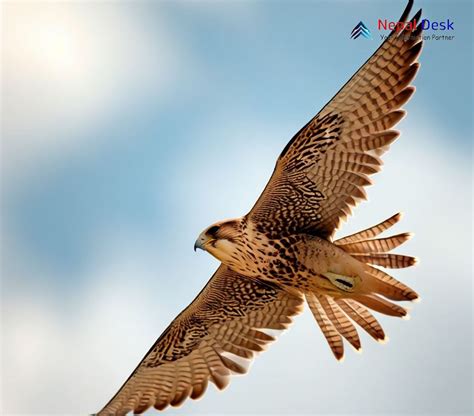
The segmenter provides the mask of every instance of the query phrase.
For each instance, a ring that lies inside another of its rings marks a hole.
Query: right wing
[[[405,113],[402,108],[416,89],[410,85],[419,67],[417,60],[422,47],[422,26],[419,22],[415,31],[392,32],[372,56],[354,75],[320,112],[301,129],[286,146],[279,158],[272,176],[263,192],[247,216],[261,232],[278,237],[283,234],[308,233],[330,239],[343,220],[347,218],[356,204],[367,197],[364,188],[371,183],[369,176],[381,169],[382,161],[380,157],[398,136],[398,132],[392,129],[401,119]],[[405,22],[414,1],[410,0],[399,21]],[[411,20],[412,26],[421,19],[421,9]]]
[[[232,271],[228,267],[221,265],[205,287],[192,303],[175,319],[160,337],[118,392],[97,415],[124,415],[131,411],[142,413],[152,406],[160,411],[169,405],[178,406],[187,398],[197,399],[203,395],[210,379],[220,390],[228,386],[230,374],[244,374],[247,369],[242,363],[253,358],[256,352],[262,351],[274,338],[259,329],[270,329],[281,330],[286,329],[291,322],[291,317],[302,311],[303,301],[301,296],[288,294],[273,284],[249,278]]]

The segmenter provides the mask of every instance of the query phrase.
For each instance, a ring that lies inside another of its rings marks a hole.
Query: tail
[[[306,295],[308,304],[337,359],[342,359],[344,354],[342,338],[344,337],[356,350],[360,350],[360,341],[355,327],[351,321],[357,323],[377,341],[385,341],[385,335],[382,327],[367,308],[386,315],[401,317],[408,317],[406,309],[390,301],[412,301],[418,299],[418,294],[410,288],[375,266],[380,266],[388,268],[404,268],[409,267],[417,263],[417,258],[409,256],[388,253],[413,237],[409,232],[384,238],[374,238],[398,222],[403,216],[399,213],[376,225],[333,242],[333,243],[362,263],[364,273],[358,285],[354,284],[355,278],[328,273],[326,277],[341,290],[341,295],[337,296],[321,293],[311,293]]]

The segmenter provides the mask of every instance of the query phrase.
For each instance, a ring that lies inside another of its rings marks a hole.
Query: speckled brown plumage
[[[371,184],[369,175],[378,172],[383,164],[380,157],[398,136],[398,132],[390,129],[406,114],[401,108],[411,97],[416,88],[409,85],[420,66],[416,61],[422,47],[421,26],[414,32],[393,33],[327,105],[305,126],[295,136],[288,144],[280,156],[270,181],[251,212],[250,217],[263,230],[279,235],[283,232],[306,232],[331,237],[359,200],[366,199],[364,187]],[[421,11],[411,20],[420,21]]]
[[[271,283],[257,281],[231,271],[228,267],[221,265],[204,289],[196,298],[171,324],[160,337],[116,395],[99,414],[122,415],[130,411],[141,412],[152,406],[159,409],[170,405],[177,405],[187,397],[197,399],[203,395],[210,380],[220,389],[227,386],[230,374],[246,373],[246,367],[241,362],[253,358],[256,353],[264,350],[267,344],[275,339],[261,329],[284,330],[291,322],[291,317],[300,312],[304,301],[301,296],[287,293]],[[244,360],[235,360],[236,356]]]
[[[226,388],[230,375],[246,373],[249,360],[275,339],[267,330],[285,330],[306,301],[337,360],[344,356],[344,339],[358,351],[361,346],[356,324],[377,340],[385,340],[384,331],[369,309],[386,315],[402,317],[408,312],[392,301],[417,299],[417,293],[375,266],[390,268],[408,267],[417,262],[413,257],[388,253],[411,237],[408,233],[382,238],[377,237],[400,220],[399,214],[358,233],[333,241],[334,233],[358,202],[366,198],[364,187],[371,183],[369,176],[380,170],[382,163],[380,158],[399,134],[393,127],[405,115],[401,108],[412,96],[415,88],[409,85],[420,66],[416,61],[421,49],[421,26],[413,32],[394,32],[319,113],[295,135],[282,152],[267,186],[251,211],[243,217],[214,224],[199,236],[195,247],[202,248],[223,262],[199,295],[166,329],[118,392],[98,415],[124,415],[131,411],[141,413],[152,407],[162,410],[169,406],[179,406],[188,398],[197,399],[203,395],[210,380],[220,389]],[[405,22],[413,4],[410,0],[400,20]],[[421,10],[412,20],[420,21]]]

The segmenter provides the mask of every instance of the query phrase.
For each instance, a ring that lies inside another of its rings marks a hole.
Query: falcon
[[[196,240],[195,247],[206,251],[222,262],[211,279],[190,305],[180,313],[162,334],[117,393],[98,415],[124,415],[132,411],[137,415],[152,407],[162,410],[170,406],[180,406],[187,398],[198,399],[205,393],[209,380],[219,389],[227,387],[231,375],[245,373],[251,360],[275,339],[275,332],[286,329],[307,303],[335,356],[340,361],[344,355],[344,338],[356,351],[362,348],[356,324],[379,342],[385,339],[385,332],[370,310],[390,316],[405,317],[408,311],[394,301],[416,301],[417,293],[385,272],[382,268],[404,268],[416,264],[416,257],[389,253],[410,238],[412,234],[404,233],[383,238],[378,236],[398,222],[402,215],[397,214],[374,226],[334,241],[335,232],[357,203],[366,198],[365,187],[371,184],[369,177],[381,169],[381,157],[400,134],[392,128],[406,115],[402,108],[416,90],[411,84],[419,68],[417,60],[422,48],[422,27],[414,22],[420,22],[421,10],[407,22],[413,2],[409,1],[399,21],[412,24],[398,25],[377,50],[327,104],[290,141],[279,156],[273,173],[263,192],[249,213],[239,218],[215,223],[202,232]]]

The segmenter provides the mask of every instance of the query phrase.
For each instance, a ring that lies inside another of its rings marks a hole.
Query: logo
[[[423,19],[419,22],[415,20],[411,22],[400,22],[390,21],[386,19],[378,19],[377,24],[377,28],[379,31],[386,30],[394,31],[398,33],[405,31],[409,37],[409,33],[415,31],[419,26],[425,32],[421,35],[423,40],[451,40],[455,39],[454,30],[454,23],[450,18],[436,21],[427,19]],[[387,39],[389,35],[383,34],[381,32],[380,36],[382,40]],[[426,33],[429,29],[434,33]]]
[[[383,30],[381,29],[388,30],[395,30],[395,32],[399,33],[404,30],[408,31],[412,31],[416,30],[417,26],[417,22],[416,18],[413,22],[398,22],[388,21],[387,19],[381,20],[383,19],[378,19],[378,30]]]
[[[356,39],[361,36],[362,36],[367,39],[372,39],[371,33],[368,27],[361,21],[354,27],[354,28],[351,33],[351,37],[352,39]]]
[[[454,21],[450,18],[446,18],[442,20],[416,19],[407,22],[403,21],[394,21],[379,18],[376,22],[374,33],[378,31],[381,39],[386,40],[393,32],[397,35],[403,33],[404,38],[416,37],[421,36],[422,40],[451,40],[455,39],[455,32]],[[364,39],[372,39],[372,32],[363,21],[359,21],[359,23],[352,29],[350,39],[356,39],[362,36]],[[424,31],[421,34],[416,32],[418,28]],[[383,31],[390,31],[390,34],[383,33]],[[430,31],[433,33],[426,33]]]
[[[401,32],[402,30],[413,31],[418,27],[418,23],[415,19],[413,22],[395,22],[386,20],[378,19],[378,30],[394,30],[397,32]],[[447,31],[454,30],[454,22],[448,18],[446,21],[431,21],[428,19],[423,19],[420,23],[423,30],[443,31]]]

